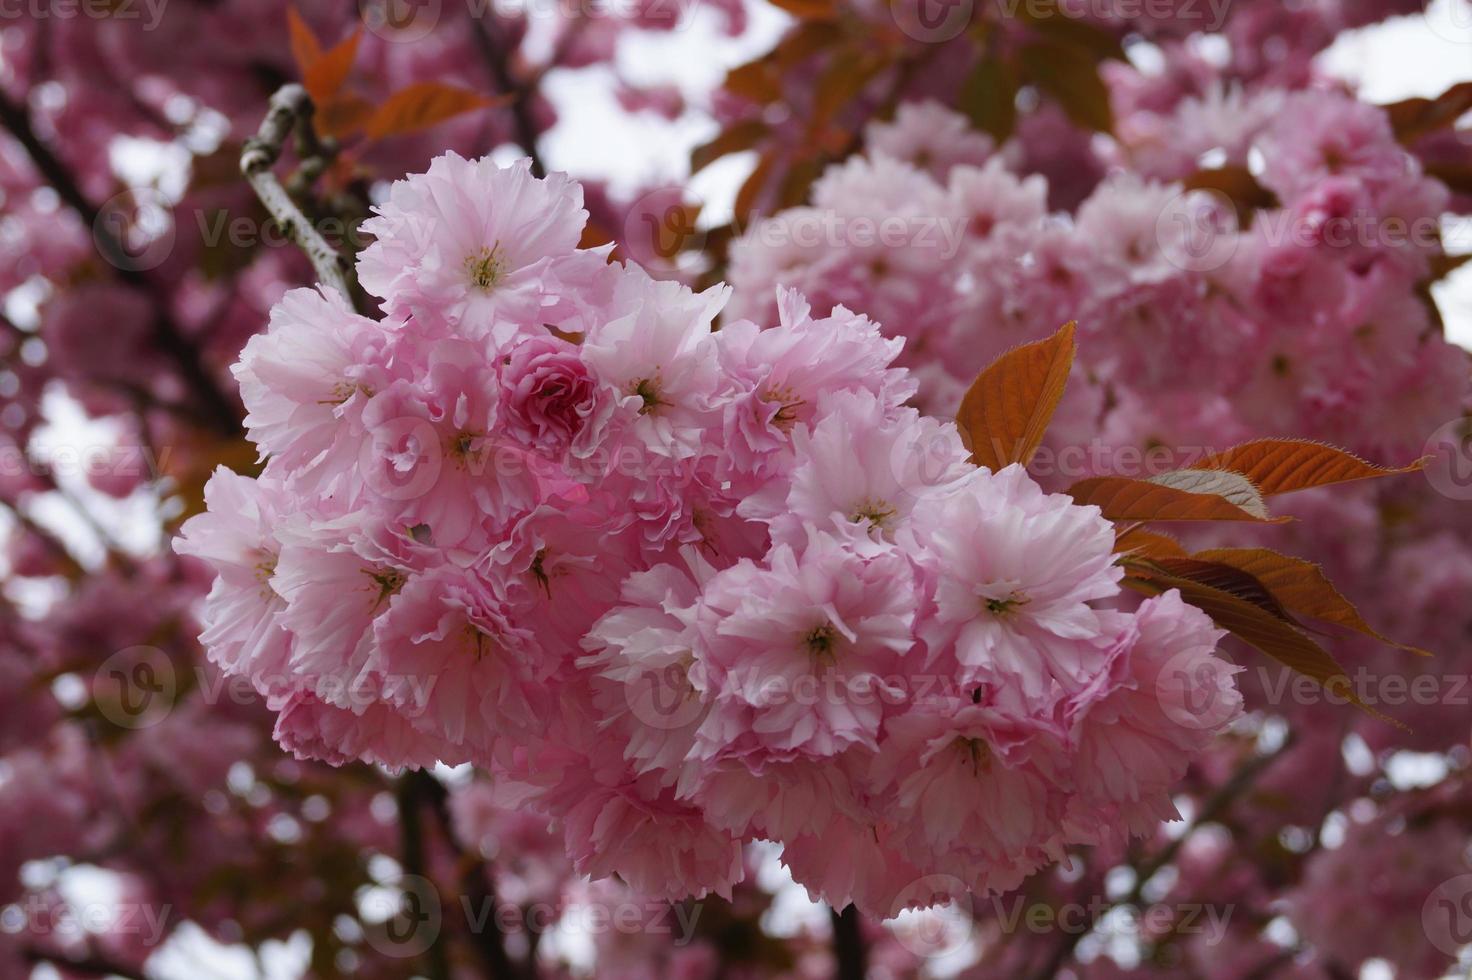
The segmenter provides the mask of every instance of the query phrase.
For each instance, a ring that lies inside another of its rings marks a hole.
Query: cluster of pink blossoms
[[[207,489],[209,511],[186,524],[177,549],[208,561],[218,576],[204,613],[209,656],[227,672],[249,677],[278,713],[277,739],[301,756],[402,766],[472,762],[493,774],[499,798],[558,820],[577,871],[669,897],[729,891],[742,874],[741,843],[762,837],[783,843],[785,862],[814,895],[883,916],[960,893],[1011,888],[1068,846],[1150,829],[1174,812],[1168,792],[1190,759],[1241,706],[1210,620],[1169,593],[1126,613],[1106,606],[1120,591],[1113,527],[1094,510],[1041,490],[1018,465],[994,473],[972,465],[956,428],[906,407],[916,383],[892,362],[903,344],[841,306],[817,319],[795,292],[780,295],[776,327],[739,321],[711,330],[728,288],[695,292],[577,247],[585,219],[577,184],[448,154],[394,189],[366,229],[377,237],[358,262],[361,282],[383,300],[384,320],[359,316],[334,294],[290,292],[235,368],[265,470],[254,479],[219,470]]]
[[[1450,195],[1396,139],[1386,113],[1334,90],[1223,92],[1220,86],[1165,111],[1141,111],[1124,84],[1115,95],[1127,123],[1106,161],[1114,170],[1070,213],[1056,210],[1046,178],[1020,169],[1022,147],[1014,139],[996,150],[956,112],[934,101],[903,102],[892,120],[869,125],[865,152],[829,168],[812,187],[811,203],[754,221],[733,245],[730,271],[736,316],[768,316],[774,283],[799,288],[816,304],[842,302],[908,339],[903,361],[923,379],[921,405],[937,410],[953,407],[978,370],[1008,347],[1047,336],[1063,321],[1078,320],[1088,377],[1098,385],[1074,384],[1063,412],[1075,441],[1221,448],[1252,437],[1289,435],[1322,439],[1377,458],[1411,459],[1469,391],[1466,355],[1443,338],[1419,292],[1440,252],[1439,221]],[[1248,174],[1251,163],[1270,206],[1235,210],[1223,194],[1184,189],[1204,160]]]

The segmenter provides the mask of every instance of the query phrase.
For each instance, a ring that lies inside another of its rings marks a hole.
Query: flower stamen
[[[629,386],[629,393],[640,398],[643,403],[639,410],[639,415],[646,415],[654,413],[659,407],[668,404],[661,399],[658,377],[638,379]]]
[[[504,259],[498,243],[492,247],[482,248],[479,252],[466,257],[465,266],[473,286],[483,292],[490,292],[502,281],[505,272]]]
[[[824,623],[810,630],[802,636],[802,641],[809,654],[816,658],[823,659],[831,659],[835,651],[837,636],[837,630],[829,623]]]
[[[1005,597],[989,597],[985,599],[984,604],[987,611],[993,615],[1003,617],[1013,612],[1018,608],[1027,604],[1030,600],[1027,596],[1015,591]]]
[[[898,510],[883,500],[866,500],[859,503],[848,515],[849,522],[857,524],[867,523],[871,529],[887,529],[898,514]]]

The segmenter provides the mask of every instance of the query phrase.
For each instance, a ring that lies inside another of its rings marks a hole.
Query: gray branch
[[[268,111],[256,135],[244,144],[239,167],[262,203],[287,236],[298,245],[311,261],[319,280],[337,290],[351,302],[352,296],[348,285],[349,261],[325,240],[286,191],[272,169],[280,157],[287,139],[297,127],[309,127],[313,106],[305,89],[300,84],[288,84],[281,87],[270,99]]]

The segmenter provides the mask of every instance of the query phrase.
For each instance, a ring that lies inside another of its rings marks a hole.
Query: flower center
[[[505,272],[504,259],[498,243],[493,247],[482,248],[479,252],[466,257],[465,266],[473,286],[483,292],[490,292],[502,281]]]
[[[392,568],[367,568],[363,570],[378,587],[379,592],[372,610],[376,613],[386,599],[397,593],[406,581],[406,576],[401,572]]]
[[[798,410],[806,403],[788,388],[773,388],[763,391],[759,398],[766,402],[775,403],[779,406],[770,423],[783,432],[790,432],[798,420]]]
[[[530,572],[535,580],[544,592],[547,598],[551,598],[550,578],[545,569],[545,560],[549,549],[541,548],[536,554],[530,566]]]
[[[455,460],[457,464],[463,467],[471,460],[481,454],[477,442],[483,437],[482,433],[463,431],[455,434],[450,440],[447,447],[449,456]]]
[[[849,513],[848,518],[851,523],[859,524],[866,523],[873,529],[887,529],[898,513],[896,509],[883,500],[865,500],[860,503]]]
[[[494,640],[487,632],[472,624],[467,623],[465,629],[474,645],[474,657],[477,662],[483,659],[486,653],[494,649]]]
[[[803,635],[802,641],[809,654],[819,659],[831,659],[835,651],[837,640],[837,630],[829,623],[824,623],[813,628]]]
[[[260,596],[267,601],[273,597],[274,593],[270,585],[270,580],[274,574],[277,566],[278,558],[275,554],[265,553],[260,560],[254,567],[256,579],[260,586]]]
[[[338,406],[345,403],[355,395],[360,393],[371,399],[375,392],[371,386],[351,381],[344,380],[338,382],[332,387],[329,398],[318,400],[318,404]]]
[[[658,377],[640,379],[630,384],[630,393],[640,398],[643,403],[639,410],[639,415],[646,415],[654,413],[658,408],[667,404],[660,396]]]
[[[989,613],[1001,617],[1009,614],[1030,601],[1027,597],[1015,591],[1004,597],[987,597],[984,601],[985,608]]]
[[[700,535],[699,548],[713,556],[720,555],[720,550],[716,532],[718,528],[714,521],[715,515],[703,508],[698,507],[693,510],[691,517],[691,525]]]
[[[971,766],[974,775],[978,776],[991,772],[992,752],[988,743],[978,738],[964,738],[957,738],[955,743],[966,761]]]

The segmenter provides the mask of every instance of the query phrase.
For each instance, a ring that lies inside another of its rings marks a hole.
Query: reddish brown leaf
[[[754,209],[761,193],[776,167],[776,160],[772,155],[763,153],[759,159],[755,167],[737,192],[733,210],[737,222],[744,224]]]
[[[1065,491],[1079,503],[1099,506],[1104,517],[1116,521],[1241,521],[1263,523],[1281,523],[1288,518],[1262,518],[1215,494],[1194,493],[1155,483],[1123,477],[1097,477],[1083,480]]]
[[[781,70],[788,69],[830,46],[844,36],[844,32],[836,25],[821,21],[811,21],[802,23],[788,33],[767,56]]]
[[[812,184],[820,177],[826,165],[826,160],[820,156],[793,161],[778,188],[778,207],[787,208],[799,206],[807,201]]]
[[[863,92],[866,85],[884,68],[890,63],[888,57],[862,47],[849,47],[839,51],[819,76],[812,90],[813,98],[809,121],[813,130],[817,131]]]
[[[1425,163],[1425,173],[1447,185],[1453,191],[1459,193],[1472,193],[1472,166],[1462,161],[1433,161]]]
[[[1183,186],[1189,190],[1206,190],[1218,192],[1231,200],[1239,208],[1239,222],[1244,228],[1250,223],[1247,219],[1252,210],[1276,207],[1278,203],[1276,196],[1261,185],[1245,166],[1229,165],[1221,167],[1200,170],[1183,180]]]
[[[1472,82],[1462,82],[1454,85],[1435,99],[1416,97],[1389,104],[1383,107],[1389,118],[1397,139],[1403,143],[1411,143],[1423,136],[1455,124],[1458,119],[1472,109]]]
[[[1453,256],[1439,253],[1431,257],[1429,279],[1433,282],[1439,281],[1470,261],[1472,261],[1472,253]]]
[[[838,7],[836,0],[769,0],[773,5],[791,14],[799,20],[804,21],[826,21],[836,19]]]
[[[782,96],[782,80],[786,71],[832,45],[841,35],[836,24],[819,20],[802,22],[773,49],[760,57],[729,70],[723,85],[726,91],[760,105],[765,105],[776,101]]]
[[[301,75],[304,79],[312,67],[322,56],[322,49],[320,43],[311,29],[302,18],[295,6],[287,9],[290,51]]]
[[[1373,716],[1402,728],[1401,724],[1366,706],[1354,690],[1351,680],[1332,655],[1296,627],[1254,604],[1220,589],[1185,578],[1157,574],[1147,578],[1132,576],[1125,581],[1132,587],[1154,595],[1172,588],[1179,590],[1182,599],[1207,613],[1218,626],[1298,673],[1315,680],[1331,694],[1343,697]]]
[[[1196,463],[1192,469],[1221,469],[1245,476],[1265,497],[1314,487],[1412,472],[1422,468],[1425,460],[1400,468],[1378,467],[1335,447],[1306,440],[1260,439],[1237,446]]]
[[[161,468],[174,480],[174,492],[182,503],[181,520],[205,510],[204,487],[217,467],[223,466],[243,475],[256,475],[260,470],[259,455],[255,446],[243,438],[216,443],[174,456],[166,463],[160,459]]]
[[[323,105],[318,107],[314,119],[317,129],[324,135],[341,139],[364,128],[376,110],[372,104],[363,98],[350,94],[338,97]]]
[[[360,28],[345,40],[324,53],[304,71],[304,85],[317,106],[326,106],[335,99],[353,66],[362,32]]]
[[[1189,557],[1189,553],[1176,539],[1168,535],[1148,531],[1138,527],[1133,527],[1119,534],[1116,539],[1115,552],[1126,556],[1146,558],[1173,557]]]
[[[488,97],[478,93],[437,82],[418,82],[391,95],[371,116],[364,127],[369,138],[377,139],[409,132],[430,126],[468,111],[504,104],[513,96]]]
[[[1184,579],[1225,592],[1287,622],[1294,622],[1283,604],[1262,581],[1252,574],[1227,563],[1205,559],[1198,556],[1161,556],[1144,559],[1127,559],[1122,563],[1133,576],[1145,578],[1158,578],[1162,581]]]
[[[772,104],[782,97],[782,75],[780,70],[770,59],[758,59],[729,70],[723,86],[726,91],[760,105]]]
[[[1001,356],[980,374],[964,397],[956,420],[970,447],[973,461],[995,471],[1017,461],[1026,466],[1039,446],[1065,388],[1074,357],[1074,323],[1067,323],[1049,339],[1017,347]]]
[[[732,124],[708,142],[696,147],[691,153],[691,173],[697,172],[723,156],[750,149],[759,141],[770,133],[770,127],[761,120],[751,119]]]
[[[1197,558],[1230,565],[1253,575],[1290,610],[1299,614],[1356,631],[1389,645],[1423,656],[1431,656],[1427,651],[1397,643],[1377,631],[1366,622],[1352,603],[1342,595],[1319,566],[1303,559],[1260,548],[1212,549],[1195,553]]]
[[[574,332],[564,331],[551,324],[546,324],[545,327],[551,334],[562,340],[575,344],[581,344],[585,338],[585,334],[581,332]]]

